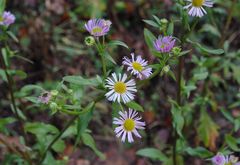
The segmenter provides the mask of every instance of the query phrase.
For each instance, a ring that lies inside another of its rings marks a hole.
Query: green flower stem
[[[24,122],[18,113],[17,108],[16,102],[15,99],[14,92],[13,88],[14,82],[12,78],[9,74],[8,71],[10,69],[8,69],[2,54],[0,56],[0,61],[2,61],[2,66],[8,82],[9,91],[10,93],[10,97],[13,108],[13,112],[17,119],[20,123],[20,127],[23,135],[24,140],[26,144],[27,146],[28,144],[28,142],[27,135],[24,129]],[[27,159],[27,161],[32,165],[32,162],[29,156],[25,158]],[[28,153],[27,155],[29,155]]]
[[[104,57],[102,53],[101,58],[103,68],[103,72],[104,78],[105,79],[107,75],[106,66],[105,58]]]
[[[232,21],[234,8],[236,5],[237,0],[233,0],[232,4],[228,11],[227,16],[228,14],[227,20],[225,24],[221,38],[219,44],[220,47],[223,47],[224,41],[226,37],[226,34],[229,28]]]
[[[98,52],[101,58],[102,67],[103,71],[104,79],[105,79],[107,75],[106,62],[104,56],[104,54],[103,54],[105,50],[103,49],[105,49],[104,45],[105,41],[103,39],[103,46],[100,42],[98,37],[97,40],[97,41],[95,45],[96,45]]]
[[[68,114],[73,115],[75,116],[73,117],[72,118],[61,131],[52,141],[48,146],[45,151],[44,151],[40,160],[38,164],[38,165],[42,165],[42,163],[44,160],[47,154],[47,153],[52,147],[59,138],[61,138],[61,137],[63,134],[72,124],[79,116],[81,114],[85,112],[80,112],[65,110],[64,111],[62,110],[60,111],[65,112]],[[104,95],[100,95],[100,96],[93,100],[94,104],[95,104],[100,101],[104,98]]]
[[[182,92],[181,94],[182,75],[184,67],[184,57],[182,56],[180,56],[178,61],[178,65],[177,80],[177,102],[180,107],[182,104]],[[176,129],[173,126],[173,145],[172,149],[173,159],[173,165],[177,165],[177,160],[176,145],[177,139],[178,137]],[[185,42],[187,38],[195,28],[199,20],[197,17],[194,22],[190,29],[186,34],[182,36],[181,41],[181,48]]]
[[[74,116],[72,118],[61,131],[52,141],[48,146],[43,153],[43,155],[40,160],[38,164],[38,165],[42,165],[43,162],[47,154],[47,153],[55,143],[63,134],[72,124],[78,117],[78,115]]]

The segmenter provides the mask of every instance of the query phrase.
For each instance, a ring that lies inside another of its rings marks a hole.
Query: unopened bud
[[[162,19],[160,19],[160,23],[163,24],[167,24],[168,22],[168,20],[164,18]]]
[[[56,111],[58,107],[58,106],[55,102],[51,102],[53,103],[50,103],[50,108],[52,111]]]
[[[164,18],[162,19],[160,19],[160,30],[164,32],[167,30],[168,20]]]
[[[57,96],[58,95],[58,91],[56,90],[52,90],[51,93],[52,96]]]
[[[94,37],[90,36],[89,36],[85,38],[85,43],[87,46],[91,46],[95,44],[95,40]]]
[[[181,52],[182,49],[179,47],[174,47],[172,50],[173,54],[176,56],[178,56]]]
[[[68,89],[67,92],[69,93],[73,93],[73,90],[72,89]]]
[[[163,71],[164,73],[168,73],[170,69],[170,67],[171,66],[167,65],[163,67]]]

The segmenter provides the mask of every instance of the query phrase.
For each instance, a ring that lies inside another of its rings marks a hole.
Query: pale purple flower
[[[1,17],[0,15],[0,25],[8,26],[14,23],[15,21],[15,17],[11,12],[5,11],[4,11],[2,15]]]
[[[121,75],[123,74],[116,75],[116,73],[113,73],[112,76],[112,78],[108,77],[106,81],[106,87],[110,90],[105,95],[109,101],[113,101],[114,102],[116,101],[120,103],[122,101],[125,103],[129,102],[134,99],[134,93],[137,92],[136,85],[135,81],[133,79],[127,80],[127,75],[125,74]]]
[[[172,36],[159,36],[158,39],[157,38],[154,42],[154,46],[156,50],[162,53],[170,53],[175,44],[175,38],[174,40]]]
[[[114,133],[115,131],[116,135],[118,138],[121,137],[121,141],[124,142],[126,141],[126,137],[129,143],[130,143],[134,142],[133,135],[133,133],[136,137],[141,138],[141,136],[138,132],[137,129],[145,129],[145,122],[140,121],[142,117],[139,117],[137,112],[135,110],[129,109],[128,113],[127,111],[121,112],[123,111],[119,111],[119,118],[114,118],[113,120],[113,124],[119,125],[115,128]]]
[[[129,59],[128,57],[124,57],[123,60],[122,64],[127,66],[127,70],[130,71],[131,71],[132,74],[137,76],[137,78],[142,79],[140,80],[148,78],[152,73],[152,68],[148,67],[148,62],[146,60],[142,59],[142,57],[141,56],[137,56],[135,60],[135,56],[134,53],[131,53],[131,57],[133,58]]]
[[[96,37],[104,36],[105,35],[109,32],[111,24],[112,24],[112,22],[108,20],[100,19],[92,19],[88,21],[85,25],[86,30],[92,35]]]
[[[189,3],[189,4],[184,7],[184,9],[189,9],[190,7],[190,10],[188,12],[189,15],[195,17],[201,17],[205,15],[206,13],[207,15],[207,13],[203,7],[203,6],[208,7],[210,7],[210,9],[213,5],[213,1],[211,0],[185,0],[191,3]]]
[[[49,92],[45,92],[41,94],[42,95],[38,97],[39,102],[43,103],[44,104],[48,104],[52,96],[53,95]]]
[[[213,164],[216,165],[223,165],[227,162],[226,157],[221,153],[219,153],[212,158],[211,159]]]
[[[228,156],[229,155],[225,156],[221,153],[219,153],[216,155],[212,158],[211,158],[213,165],[240,165],[240,162],[238,162],[238,157],[236,157],[232,155]]]

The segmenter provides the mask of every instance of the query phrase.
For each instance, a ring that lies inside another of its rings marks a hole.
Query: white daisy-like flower
[[[204,6],[208,7],[212,7],[213,5],[213,1],[211,0],[185,0],[191,3],[189,4],[188,5],[184,7],[184,9],[188,9],[191,8],[188,13],[191,16],[196,17],[194,16],[198,17],[201,17],[206,14],[207,14],[207,13],[203,7]]]
[[[112,123],[118,125],[118,127],[116,127],[114,131],[116,134],[116,135],[118,138],[121,137],[122,142],[125,142],[127,136],[127,141],[130,143],[134,142],[133,135],[132,135],[133,133],[136,137],[141,138],[141,136],[138,132],[137,129],[145,129],[145,122],[140,121],[142,117],[137,116],[138,114],[135,110],[129,109],[129,112],[125,111],[124,112],[120,111],[119,114],[120,115],[119,118],[114,118]]]
[[[109,101],[113,101],[114,102],[116,101],[120,103],[122,100],[125,104],[126,103],[134,99],[134,93],[137,92],[135,80],[131,79],[129,81],[125,81],[127,80],[127,75],[125,74],[119,74],[117,77],[116,73],[113,73],[111,78],[109,77],[107,78],[106,83],[108,84],[105,86],[111,90],[105,94],[105,95]]]
[[[148,67],[148,62],[145,60],[140,57],[142,56],[137,56],[135,60],[135,56],[134,53],[131,53],[131,57],[133,58],[129,59],[128,57],[124,57],[123,60],[122,64],[128,66],[127,69],[129,72],[130,70],[132,74],[137,76],[137,78],[142,79],[140,80],[148,78],[152,73],[152,68]]]

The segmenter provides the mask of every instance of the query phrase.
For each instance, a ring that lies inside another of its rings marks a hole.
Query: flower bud
[[[164,18],[162,19],[160,19],[160,23],[163,24],[167,24],[168,22],[168,20]]]
[[[73,94],[73,90],[72,89],[68,89],[67,92],[71,94],[72,92]]]
[[[181,48],[179,47],[174,47],[172,50],[172,51],[175,56],[178,56],[181,52]]]
[[[58,95],[58,91],[56,90],[52,90],[51,93],[52,96],[57,96]]]
[[[164,73],[168,73],[170,69],[170,67],[171,66],[167,65],[163,67],[163,71]]]
[[[167,30],[168,20],[164,18],[162,19],[160,19],[160,30],[164,32]]]
[[[90,36],[89,36],[85,38],[85,43],[87,46],[91,46],[95,44],[95,40],[94,37]]]
[[[52,111],[56,111],[58,107],[58,106],[55,102],[51,102],[50,104],[50,108]]]

